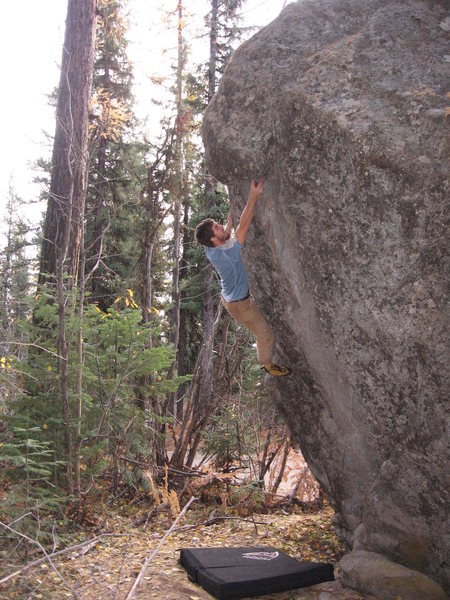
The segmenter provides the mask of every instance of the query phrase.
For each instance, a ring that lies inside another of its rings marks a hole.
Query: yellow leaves
[[[149,480],[151,485],[151,492],[156,506],[160,506],[161,502],[160,496],[158,491],[158,487],[156,486],[152,476],[148,475]]]
[[[134,295],[132,290],[130,289],[125,290],[128,292],[128,298],[125,298],[126,305],[127,307],[131,305],[134,308],[139,308],[135,301],[134,302],[133,295]]]
[[[169,503],[171,510],[173,518],[175,518],[179,515],[180,511],[180,507],[178,497],[175,491],[176,490],[171,490],[169,494]]]
[[[191,600],[199,600],[207,595],[188,582],[186,571],[178,566],[179,548],[189,546],[274,546],[299,559],[337,563],[343,553],[339,549],[331,555],[324,556],[327,546],[334,547],[338,544],[331,527],[332,510],[327,509],[313,515],[303,514],[282,515],[276,512],[257,515],[258,530],[251,521],[229,519],[219,520],[216,524],[205,526],[211,511],[211,506],[190,512],[192,522],[198,524],[196,529],[176,529],[164,543],[161,549],[149,565],[144,578],[145,582],[144,596],[153,599],[169,598],[173,599],[182,597]],[[56,565],[74,588],[79,590],[85,598],[106,598],[105,585],[120,585],[120,597],[130,588],[149,553],[156,547],[168,529],[172,514],[159,512],[146,526],[133,527],[130,522],[130,515],[124,516],[118,507],[117,512],[108,511],[108,527],[122,535],[105,539],[94,546],[96,551],[78,555],[74,561],[63,557],[55,558]],[[57,598],[72,597],[63,583],[51,574],[51,568],[47,564],[45,569],[29,571],[27,582],[36,585],[39,579],[42,583],[36,590],[46,598]],[[150,507],[145,505],[140,508],[147,515]],[[125,501],[123,507],[129,509],[129,504]],[[18,591],[16,598],[24,596]]]
[[[118,296],[114,302],[114,304],[118,304],[121,300],[123,300],[127,308],[131,307],[135,309],[139,308],[138,304],[135,302],[133,297],[134,295],[133,291],[130,289],[126,289],[127,295],[122,296]]]
[[[156,505],[159,506],[163,503],[169,507],[173,518],[177,517],[181,511],[177,494],[175,490],[169,490],[168,477],[168,468],[166,464],[165,470],[165,474],[163,483],[160,487],[156,485],[151,474],[146,474],[151,485],[151,494]]]
[[[90,124],[89,133],[91,139],[98,137],[111,140],[115,142],[119,141],[120,137],[130,120],[131,116],[129,109],[123,102],[116,98],[111,97],[110,92],[100,87],[95,93],[91,99],[90,111],[94,116]]]
[[[6,357],[2,356],[0,359],[0,369],[3,370],[1,371],[6,370],[7,373],[10,369],[12,365],[12,358],[7,359]]]
[[[155,75],[151,75],[150,78],[151,82],[156,85],[161,85],[164,83],[165,79],[166,78],[161,76]]]
[[[166,463],[165,468],[164,482],[164,486],[161,490],[162,496],[165,503],[168,503],[169,499],[169,495],[168,474],[168,466]]]

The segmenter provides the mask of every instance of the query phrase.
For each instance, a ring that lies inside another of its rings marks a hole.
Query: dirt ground
[[[178,527],[170,536],[148,567],[135,597],[139,599],[178,600],[209,600],[213,597],[188,579],[186,572],[178,563],[180,547],[255,546],[274,546],[299,559],[333,563],[335,566],[344,552],[331,528],[332,509],[327,508],[312,514],[266,514],[244,519],[231,514],[212,525],[203,525],[208,519],[208,511],[197,509],[190,510]],[[103,530],[116,535],[101,539],[87,551],[76,552],[53,559],[55,569],[47,562],[19,576],[0,587],[0,599],[52,599],[80,598],[84,600],[124,600],[146,560],[159,543],[171,524],[169,515],[161,514],[146,525],[133,528],[129,514],[113,514],[104,524]],[[267,600],[369,600],[369,597],[342,588],[337,580],[289,592],[262,596]]]

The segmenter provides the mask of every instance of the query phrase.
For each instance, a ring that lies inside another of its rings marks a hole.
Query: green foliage
[[[92,411],[100,410],[104,411],[111,426],[121,428],[135,413],[136,405],[135,400],[136,390],[156,398],[163,399],[170,392],[175,391],[186,378],[167,379],[167,373],[175,355],[174,347],[167,345],[149,348],[148,343],[156,333],[148,323],[143,323],[140,311],[132,308],[118,309],[114,307],[103,313],[95,306],[91,305],[85,315],[84,328],[85,360],[84,373],[86,385],[91,395],[102,400],[100,406],[93,406]],[[150,378],[139,386],[138,382],[146,378]]]
[[[6,211],[2,229],[3,229],[6,237],[6,245],[0,252],[0,324],[1,340],[0,345],[2,345],[15,335],[15,323],[25,315],[26,309],[24,299],[30,287],[29,271],[30,267],[30,260],[26,255],[26,249],[30,244],[27,238],[31,228],[22,215],[23,209],[23,202],[18,198],[11,184],[6,205]]]
[[[51,442],[44,440],[44,430],[38,426],[30,426],[28,416],[14,415],[6,420],[6,429],[1,437],[3,441],[0,447],[0,461],[4,466],[1,472],[2,485],[8,488],[8,493],[2,505],[2,510],[11,518],[15,518],[19,515],[29,510],[36,512],[43,510],[53,510],[58,507],[61,500],[58,495],[52,482],[54,469],[64,464],[62,460],[56,460]]]
[[[102,259],[90,280],[91,301],[96,302],[104,311],[111,306],[124,283],[134,287],[138,280],[138,268],[141,238],[138,223],[142,210],[141,197],[146,177],[145,157],[148,147],[140,141],[136,133],[137,122],[132,109],[133,98],[132,91],[133,76],[131,64],[127,57],[127,23],[123,13],[124,2],[101,0],[99,4],[99,17],[97,21],[97,41],[93,77],[92,112],[89,134],[90,169],[88,175],[88,186],[86,202],[86,224],[87,272],[97,263],[100,252]]]
[[[240,457],[239,432],[236,426],[236,413],[234,407],[226,406],[221,412],[210,419],[210,427],[202,434],[203,442],[203,448],[206,454],[213,456],[217,466],[225,469]]]
[[[69,427],[75,441],[77,429],[81,435],[79,441],[82,477],[87,481],[100,476],[113,464],[120,478],[119,458],[151,458],[152,420],[167,421],[158,411],[154,412],[149,408],[163,404],[168,393],[175,392],[189,377],[169,378],[168,371],[174,359],[175,349],[168,345],[155,345],[154,340],[158,338],[158,330],[143,322],[139,307],[126,306],[123,299],[105,312],[94,305],[86,305],[82,325],[83,347],[82,382],[81,393],[78,386],[80,367],[77,358],[77,336],[80,324],[77,316],[71,312],[66,321],[66,336],[70,347],[68,369],[69,402],[71,417],[70,423],[65,423],[62,415],[60,364],[58,349],[58,323],[57,306],[53,293],[44,287],[34,300],[34,318],[21,322],[20,329],[30,342],[30,349],[26,356],[15,364],[15,368],[20,374],[20,385],[14,402],[9,402],[12,441],[7,444],[9,462],[20,472],[22,456],[17,438],[21,430],[16,421],[26,414],[30,424],[29,430],[39,434],[39,453],[32,456],[43,458],[53,455],[64,461],[68,460],[66,442],[67,431]],[[65,469],[62,461],[52,461],[52,481],[64,483]],[[50,475],[44,465],[41,475],[43,479],[41,488],[48,487]],[[35,443],[35,436],[29,436],[32,441],[24,443],[26,448]],[[80,421],[76,417],[79,404],[82,408]],[[6,364],[0,375],[6,381]],[[30,465],[30,473],[38,466]]]
[[[63,391],[57,298],[52,287],[42,287],[34,298],[30,297],[28,265],[24,259],[26,232],[19,221],[14,223],[8,251],[0,254],[0,324],[5,335],[0,345],[0,406],[6,427],[0,431],[3,486],[7,491],[4,503],[11,516],[33,505],[37,511],[56,508],[65,490],[68,467],[75,471],[78,459],[81,473],[81,491],[95,488],[100,478],[111,477],[115,492],[120,484],[135,489],[144,487],[146,480],[134,463],[154,461],[160,445],[164,445],[165,425],[173,419],[168,415],[174,392],[189,381],[189,376],[176,376],[176,368],[183,373],[193,371],[202,340],[205,259],[203,249],[193,241],[194,228],[206,215],[225,223],[229,208],[226,190],[215,181],[213,191],[206,193],[203,157],[198,131],[210,89],[208,60],[187,78],[182,108],[184,184],[183,262],[180,276],[181,310],[185,319],[179,355],[183,354],[183,366],[178,360],[176,349],[168,344],[172,262],[171,207],[176,186],[174,141],[178,131],[169,118],[161,125],[160,142],[152,144],[143,138],[132,108],[132,69],[127,56],[126,23],[121,0],[99,0],[98,39],[93,78],[93,96],[90,112],[88,185],[86,194],[85,267],[88,283],[81,324],[77,289],[66,298],[65,336],[68,346],[67,379],[69,418],[64,419],[62,396]],[[241,459],[246,448],[257,449],[257,435],[253,426],[255,414],[266,414],[254,360],[253,349],[231,387],[230,401],[209,424],[203,438],[205,450],[222,466]],[[237,25],[242,0],[220,1],[216,24],[208,23],[209,29],[217,28],[215,75],[221,73],[242,31]],[[151,282],[145,281],[146,250],[151,246]],[[129,288],[135,290],[137,304],[147,303],[144,320]],[[217,279],[212,282],[212,295],[217,303],[220,292]],[[40,165],[48,176],[51,164],[41,161]],[[68,434],[72,437],[72,456],[68,456]],[[230,325],[229,342],[234,342],[235,327]],[[77,341],[81,330],[82,348]]]
[[[257,481],[252,481],[252,482],[234,487],[230,499],[231,505],[237,507],[238,511],[242,511],[243,507],[246,507],[248,513],[257,512],[262,512],[265,504],[264,491],[259,485]]]

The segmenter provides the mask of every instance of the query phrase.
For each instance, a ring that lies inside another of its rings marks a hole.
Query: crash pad
[[[334,580],[334,570],[332,564],[298,560],[273,547],[241,547],[235,548],[222,547],[218,548],[181,548],[179,562],[186,570],[190,579],[201,586],[208,592],[220,600],[231,600],[285,591]]]

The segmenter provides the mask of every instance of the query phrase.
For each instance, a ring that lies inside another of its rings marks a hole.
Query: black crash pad
[[[181,549],[179,562],[186,570],[191,580],[201,586],[208,592],[220,600],[228,600],[280,592],[334,580],[333,564],[319,563],[297,560],[273,547],[241,547],[239,548],[187,548]]]

